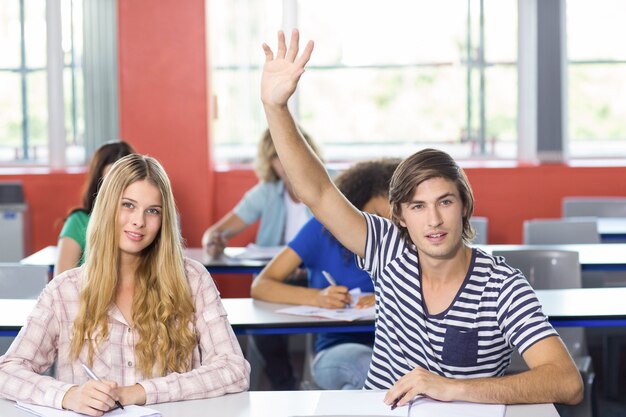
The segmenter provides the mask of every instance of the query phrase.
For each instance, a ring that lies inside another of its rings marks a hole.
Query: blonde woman
[[[259,182],[256,186],[249,190],[237,205],[221,219],[205,231],[202,238],[202,245],[212,257],[218,256],[224,251],[229,239],[237,235],[259,220],[259,227],[256,238],[256,244],[260,246],[276,246],[283,245],[290,241],[300,229],[302,225],[310,219],[311,214],[307,207],[298,199],[277,156],[269,130],[265,130],[258,145],[255,169]],[[320,155],[317,145],[305,132],[304,138],[317,155]]]
[[[169,181],[161,165],[154,158],[133,154],[118,160],[106,177],[96,200],[87,232],[87,252],[85,265],[57,276],[42,293],[25,326],[0,362],[0,397],[71,410],[96,417],[114,408],[116,400],[123,404],[145,404],[212,397],[248,389],[250,370],[230,326],[213,281],[201,264],[183,257],[180,233],[177,225],[175,204]],[[40,375],[57,360],[57,379]],[[88,365],[102,381],[90,380],[81,365]]]

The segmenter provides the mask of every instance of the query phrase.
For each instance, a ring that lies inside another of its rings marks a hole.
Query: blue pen
[[[101,379],[88,367],[84,364],[82,364],[82,366],[87,374],[92,380],[101,381]],[[124,408],[122,404],[117,400],[115,400],[115,404],[123,410],[124,410]]]

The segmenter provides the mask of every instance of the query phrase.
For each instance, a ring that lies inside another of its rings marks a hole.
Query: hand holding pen
[[[97,381],[102,382],[98,376],[87,366],[83,363],[82,366],[89,378],[95,381]],[[120,400],[115,399],[114,401],[115,405],[122,409],[123,410],[124,409],[123,405],[118,401]]]
[[[87,373],[88,368],[83,365],[87,374],[91,379],[80,386],[72,386],[65,394],[62,400],[62,409],[71,410],[83,414],[93,416],[99,416],[115,408],[116,405],[123,409],[122,405],[119,401],[118,387],[116,382],[110,381],[102,381],[98,379],[93,379],[89,372],[95,376],[91,370]]]
[[[338,285],[336,281],[328,271],[322,271],[322,274],[330,285],[330,286],[320,291],[317,298],[317,303],[320,307],[329,308],[343,308],[350,305],[351,299],[348,288],[346,286]]]
[[[213,258],[219,257],[224,251],[227,245],[228,241],[234,234],[229,228],[223,231],[215,230],[208,235],[208,239],[205,243],[205,247],[209,255]]]

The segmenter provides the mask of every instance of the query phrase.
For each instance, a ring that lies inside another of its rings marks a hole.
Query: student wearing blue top
[[[284,250],[280,252],[254,280],[251,290],[253,298],[282,303],[319,306],[329,308],[342,308],[351,301],[349,290],[359,287],[362,292],[374,293],[370,275],[356,266],[353,255],[332,236],[317,219],[312,218],[300,231]],[[312,367],[312,374],[317,386],[326,389],[359,389],[363,387],[372,354],[373,333],[329,333],[318,335],[315,346],[316,355]],[[386,159],[358,163],[337,177],[336,182],[338,188],[352,204],[364,211],[386,217],[390,215],[388,196],[389,181],[400,160]],[[308,288],[296,287],[284,283],[291,271],[301,264],[308,269],[309,281]],[[360,298],[357,307],[369,307],[375,302],[372,295]],[[338,285],[330,285],[323,272],[329,273]]]
[[[506,265],[501,257],[497,258],[470,246],[474,233],[470,221],[474,204],[473,194],[465,173],[447,153],[433,149],[424,149],[403,160],[392,177],[389,192],[392,214],[391,220],[359,210],[339,192],[324,170],[323,166],[302,139],[287,106],[313,50],[313,43],[309,42],[299,56],[299,33],[294,29],[288,49],[283,32],[279,32],[277,55],[264,43],[265,61],[261,84],[261,98],[277,152],[297,194],[326,228],[347,248],[357,255],[358,265],[372,275],[376,297],[376,325],[374,349],[365,389],[386,389],[385,404],[406,405],[418,394],[445,401],[457,400],[490,403],[550,403],[578,404],[583,398],[582,380],[562,341],[547,320],[533,290],[521,272]],[[503,376],[515,348],[520,352],[530,370],[518,374]]]
[[[202,245],[211,257],[216,257],[222,254],[229,240],[257,222],[259,222],[255,243],[260,246],[281,246],[291,240],[300,229],[311,217],[311,212],[296,196],[277,156],[269,130],[265,130],[260,140],[255,161],[256,174],[260,182],[246,193],[237,206],[204,232],[202,239]],[[285,359],[288,355],[288,335],[258,335],[251,338],[265,362],[264,370],[273,390],[288,390],[297,388],[297,382],[290,363]],[[301,272],[297,270],[290,276],[290,283],[297,285],[306,285],[306,280]],[[305,140],[318,156],[320,155],[317,144],[305,133]]]

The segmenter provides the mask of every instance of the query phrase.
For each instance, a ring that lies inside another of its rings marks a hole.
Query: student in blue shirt
[[[359,288],[362,292],[373,293],[373,285],[370,275],[356,266],[354,255],[340,244],[317,219],[312,218],[289,243],[254,280],[251,290],[252,298],[281,303],[318,306],[328,308],[342,308],[351,301],[349,290]],[[326,389],[362,389],[366,377],[372,353],[373,333],[331,333],[318,335],[315,345],[316,356],[312,366],[312,374],[317,386]],[[390,207],[388,201],[388,190],[391,177],[399,162],[396,158],[358,163],[338,176],[335,182],[339,189],[352,204],[364,211],[386,217],[390,216]],[[294,286],[284,283],[291,271],[301,265],[307,268],[309,277],[308,288]],[[360,298],[357,307],[368,307],[374,304],[374,294]],[[338,285],[330,285],[323,272],[329,273]]]

